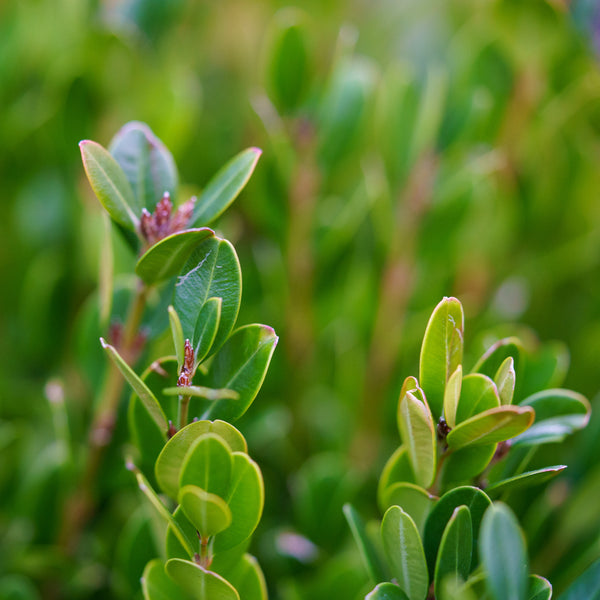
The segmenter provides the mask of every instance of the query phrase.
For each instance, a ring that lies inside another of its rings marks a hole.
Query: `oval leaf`
[[[167,574],[161,559],[155,559],[147,563],[141,579],[141,583],[144,600],[170,600],[183,597],[185,593]]]
[[[191,221],[191,226],[200,226],[207,225],[220,216],[237,197],[248,181],[262,153],[259,148],[248,148],[237,155],[226,164],[208,183],[195,205]]]
[[[392,572],[400,587],[406,594],[410,600],[425,600],[428,589],[428,575],[424,552],[420,537],[415,524],[411,517],[399,507],[393,506],[385,513],[381,527],[382,541]]]
[[[258,562],[254,556],[246,553],[242,557],[236,564],[234,568],[227,573],[227,578],[236,589],[243,600],[267,600],[268,596],[266,582],[262,571]]]
[[[463,378],[459,401],[456,416],[456,422],[455,426],[465,421],[471,417],[493,408],[500,406],[500,401],[497,388],[494,382],[487,376],[476,373],[467,375]]]
[[[386,511],[388,507],[395,505],[400,506],[405,512],[411,516],[420,533],[422,534],[427,517],[435,504],[437,497],[431,494],[421,487],[412,483],[402,482],[398,482],[388,487],[385,492],[383,498]]]
[[[209,493],[199,487],[192,485],[186,485],[180,489],[179,493],[178,500],[186,516],[194,526],[200,535],[205,538],[213,536],[230,526],[232,517],[230,509],[224,500],[220,497],[214,494]]]
[[[388,582],[377,585],[365,598],[365,600],[409,600],[407,595],[402,591],[398,585]]]
[[[507,491],[511,491],[519,488],[526,487],[543,483],[553,478],[567,468],[566,465],[558,465],[544,468],[520,474],[513,477],[492,483],[486,488],[486,492],[491,496],[496,496]]]
[[[516,375],[514,365],[514,360],[512,356],[508,356],[500,366],[494,378],[498,391],[500,399],[502,405],[511,405],[514,393],[516,379]]]
[[[527,600],[551,600],[552,596],[552,586],[548,580],[538,575],[529,575]],[[589,599],[589,596],[585,597]]]
[[[234,587],[221,576],[202,567],[192,562],[176,558],[167,561],[165,569],[168,575],[190,595],[195,600],[240,600],[240,596]]]
[[[453,452],[447,457],[443,467],[442,476],[442,480],[443,484],[446,489],[452,485],[469,483],[467,482],[484,471],[494,457],[498,444],[494,444],[474,445],[467,446]]]
[[[427,325],[421,349],[419,380],[435,419],[439,418],[442,412],[445,388],[450,376],[462,362],[463,348],[464,316],[461,303],[455,298],[445,297],[434,310]]]

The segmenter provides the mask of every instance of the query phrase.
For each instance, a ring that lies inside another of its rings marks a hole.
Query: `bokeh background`
[[[90,366],[99,354],[85,335],[86,306],[97,285],[102,229],[99,207],[84,178],[77,142],[87,138],[105,144],[127,120],[144,120],[173,152],[188,194],[198,191],[224,162],[250,144],[264,149],[257,170],[241,197],[216,227],[236,245],[245,277],[241,322],[263,322],[274,326],[281,338],[264,389],[240,425],[265,476],[268,505],[253,547],[263,566],[272,598],[360,598],[365,579],[340,509],[344,501],[354,501],[367,516],[377,516],[374,490],[379,469],[398,442],[393,409],[402,379],[417,372],[420,341],[431,310],[445,294],[460,297],[466,312],[466,350],[471,362],[497,337],[517,333],[534,346],[544,341],[539,359],[566,372],[565,385],[594,399],[599,389],[600,325],[600,4],[594,1],[542,0],[338,0],[286,3],[273,0],[10,0],[0,3],[0,357],[0,597],[31,600],[44,597],[47,579],[62,579],[64,598],[139,598],[144,515],[132,509],[140,503],[118,447],[103,474],[101,510],[89,529],[83,551],[75,560],[65,559],[53,547],[60,504],[78,467],[78,449],[84,444],[95,382]],[[533,570],[548,577],[559,591],[599,555],[600,419],[593,417],[590,426],[566,445],[546,447],[543,461],[569,464],[566,474],[546,489],[513,500],[528,538]],[[117,247],[117,271],[127,272],[133,258]]]

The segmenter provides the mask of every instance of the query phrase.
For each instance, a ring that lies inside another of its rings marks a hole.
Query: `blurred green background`
[[[596,52],[600,37],[600,10],[595,2],[492,0],[305,1],[294,5],[273,0],[204,2],[185,0],[11,0],[0,4],[0,179],[2,183],[0,333],[0,597],[30,599],[44,597],[48,578],[61,574],[64,598],[139,598],[137,580],[147,557],[137,554],[143,515],[129,513],[138,500],[117,448],[112,463],[120,474],[104,486],[100,513],[90,527],[84,552],[74,560],[63,559],[52,547],[61,502],[77,468],[78,449],[84,444],[94,382],[85,372],[94,349],[83,333],[85,302],[97,285],[102,230],[100,208],[84,179],[77,142],[87,138],[105,144],[127,120],[144,120],[173,152],[190,196],[228,159],[250,144],[264,150],[255,174],[239,200],[216,227],[236,245],[245,277],[241,322],[267,322],[282,338],[262,393],[240,425],[267,480],[267,508],[253,548],[265,570],[272,598],[359,598],[365,581],[340,510],[351,499],[369,516],[376,516],[374,487],[381,465],[398,442],[393,411],[402,379],[417,372],[420,341],[430,312],[444,294],[460,297],[468,319],[466,349],[471,362],[496,338],[517,332],[531,343],[556,341],[539,358],[570,366],[564,385],[594,398],[597,393],[600,346],[600,74]],[[598,439],[600,419],[593,417],[590,426],[566,446],[545,448],[545,459],[570,465],[566,475],[547,489],[512,499],[527,532],[534,569],[561,589],[600,554]],[[132,261],[122,247],[117,268],[126,272]],[[55,408],[64,393],[66,414]]]

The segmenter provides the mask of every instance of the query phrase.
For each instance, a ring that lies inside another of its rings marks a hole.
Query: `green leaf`
[[[462,366],[458,365],[456,369],[452,374],[449,379],[444,392],[443,412],[446,423],[453,429],[456,425],[456,416],[461,393],[462,381]]]
[[[384,549],[390,565],[392,572],[400,587],[406,594],[410,600],[425,600],[428,590],[428,573],[422,544],[415,524],[411,517],[399,507],[393,506],[386,511],[381,526],[381,532]]]
[[[488,588],[496,600],[526,600],[528,585],[528,563],[525,542],[516,518],[512,512],[505,504],[498,502],[488,508],[482,520],[479,542],[480,561],[486,573]]]
[[[427,325],[421,349],[419,382],[424,391],[435,420],[439,419],[442,412],[446,384],[450,376],[462,362],[463,348],[464,318],[462,306],[456,298],[450,297],[445,297],[434,310]]]
[[[378,584],[369,594],[365,595],[365,600],[409,600],[408,596],[402,591],[398,585],[388,582]]]
[[[178,173],[172,155],[146,124],[133,121],[123,126],[110,143],[109,151],[122,169],[129,183],[135,198],[135,212],[140,215],[143,207],[152,212],[164,193],[168,192],[172,198],[176,197],[178,186]]]
[[[178,495],[180,476],[183,463],[189,449],[200,437],[208,433],[215,433],[226,442],[231,452],[247,452],[247,446],[245,440],[239,431],[228,423],[218,420],[213,422],[204,420],[191,423],[175,434],[165,445],[156,462],[155,471],[157,482],[162,490],[173,499],[177,499]]]
[[[538,575],[530,575],[528,581],[528,589],[527,600],[551,600],[552,596],[552,586],[548,580]]]
[[[491,504],[489,497],[481,490],[472,486],[460,486],[443,495],[432,510],[425,524],[423,539],[429,572],[433,574],[438,551],[446,525],[453,515],[456,508],[463,505],[469,509],[471,519],[473,540],[472,547],[473,555],[472,566],[476,566],[477,556],[477,547],[480,524],[486,510]]]
[[[519,338],[513,337],[508,337],[498,341],[491,346],[478,361],[472,371],[474,373],[479,373],[484,374],[490,377],[495,377],[503,363],[508,357],[512,357],[514,362],[513,366],[516,372],[518,369],[521,356],[524,352],[523,344]]]
[[[246,453],[234,452],[230,487],[228,493],[224,498],[230,508],[232,516],[232,523],[230,527],[215,537],[214,552],[220,552],[230,549],[246,540],[254,531],[260,520],[264,504],[264,485],[262,475],[258,466]]]
[[[177,359],[177,370],[180,374],[184,361],[184,350],[185,342],[182,329],[181,322],[177,313],[173,306],[169,306],[168,310],[170,327],[173,339],[174,346]]]
[[[446,488],[450,485],[462,484],[467,482],[484,471],[494,457],[497,447],[496,443],[484,445],[470,445],[452,452],[447,458],[443,467],[442,476],[442,482]]]
[[[214,232],[208,228],[200,228],[196,229],[190,229],[172,234],[160,240],[149,248],[138,261],[135,268],[135,272],[146,284],[151,285],[158,283],[174,276],[179,273],[194,250],[206,240],[214,236]]]
[[[491,496],[497,496],[502,493],[525,487],[541,484],[553,478],[567,468],[566,465],[558,465],[527,472],[499,481],[492,483],[486,488],[486,492]]]
[[[213,351],[217,350],[227,338],[235,325],[241,300],[241,270],[235,250],[229,242],[215,236],[207,239],[193,250],[176,281],[173,306],[177,311],[181,321],[184,337],[191,340],[193,346],[196,345],[195,335],[197,323],[201,309],[210,298],[222,298],[220,322],[213,344]]]
[[[129,230],[136,231],[139,224],[139,218],[134,211],[135,199],[133,192],[124,172],[109,152],[96,142],[85,140],[79,143],[84,167],[87,177],[94,192],[113,220]]]
[[[343,511],[352,533],[353,538],[359,549],[359,553],[368,573],[371,583],[374,583],[386,579],[385,568],[375,546],[367,533],[364,522],[360,515],[352,505],[348,503],[343,506]]]
[[[209,298],[204,304],[200,310],[196,323],[193,337],[194,341],[194,359],[196,367],[205,359],[214,343],[219,326],[221,317],[222,298]]]
[[[246,553],[242,557],[236,564],[233,570],[227,573],[227,578],[236,589],[243,600],[267,600],[268,596],[265,579],[259,564],[255,557]]]
[[[411,516],[420,533],[422,534],[427,517],[435,504],[437,497],[431,494],[421,487],[412,483],[402,482],[398,482],[389,486],[386,490],[383,496],[384,506],[384,510],[393,505],[400,506],[405,512]]]
[[[516,379],[516,375],[514,365],[514,360],[512,356],[508,356],[503,362],[498,369],[494,377],[494,381],[497,387],[501,405],[511,405],[514,393]]]
[[[221,576],[202,567],[192,562],[176,558],[167,561],[166,566],[166,570],[169,576],[173,579],[195,600],[240,600],[240,596],[234,587]]]
[[[199,386],[176,386],[176,387],[163,388],[163,393],[168,396],[173,396],[178,395],[202,398],[212,401],[224,399],[237,400],[239,399],[239,394],[233,390],[227,389],[216,389]]]
[[[379,478],[377,494],[378,502],[381,511],[384,513],[387,508],[385,496],[388,488],[395,483],[402,482],[415,483],[415,479],[410,462],[407,450],[404,446],[400,446],[392,455],[388,460]]]
[[[558,600],[600,600],[600,559],[598,559],[581,575],[576,579],[564,593],[560,596]]]
[[[186,485],[180,489],[178,499],[179,503],[187,517],[194,526],[201,536],[206,538],[216,535],[230,526],[232,517],[230,509],[224,500],[220,497],[214,494],[207,492],[201,488],[194,485]]]
[[[252,324],[237,329],[213,358],[209,371],[206,375],[201,375],[199,383],[209,388],[234,390],[240,397],[236,399],[223,399],[216,401],[201,401],[197,410],[203,419],[212,419],[217,418],[230,422],[242,416],[253,401],[262,385],[274,350],[278,339],[273,329],[264,325]]]
[[[167,574],[161,559],[155,559],[147,563],[141,579],[141,583],[144,600],[172,600],[176,598],[185,598],[185,593]]]
[[[539,444],[560,441],[577,430],[584,428],[588,423],[591,412],[589,401],[582,395],[570,390],[560,389],[545,390],[528,397],[519,404],[523,407],[530,407],[535,410],[535,421],[531,428],[514,440],[514,444]]]
[[[445,528],[440,544],[435,566],[434,585],[436,598],[442,598],[443,585],[448,577],[459,583],[465,582],[468,577],[472,561],[473,531],[470,512],[467,506],[463,505],[455,509]]]
[[[195,205],[190,225],[194,227],[208,225],[222,214],[237,197],[248,181],[263,151],[257,148],[248,148],[237,155],[218,171],[206,186]]]
[[[146,385],[121,357],[114,347],[106,343],[102,337],[100,340],[101,344],[106,353],[127,381],[131,386],[158,427],[164,434],[165,440],[168,427],[166,417],[158,401],[152,392]]]
[[[501,406],[480,413],[463,422],[450,432],[446,438],[449,448],[456,450],[469,445],[479,445],[497,443],[517,436],[530,427],[533,422],[535,415],[534,411],[529,407]]]
[[[186,454],[181,469],[179,483],[179,487],[182,488],[187,485],[195,485],[210,493],[224,498],[229,491],[233,461],[231,450],[225,441],[218,434],[210,432],[202,435],[191,445]]]
[[[487,376],[476,373],[465,376],[462,381],[462,386],[456,416],[456,424],[459,424],[474,416],[483,412],[500,406],[500,401],[495,383]]]
[[[436,453],[436,445],[435,430],[431,413],[428,406],[416,397],[414,393],[409,391],[400,400],[398,407],[398,424],[403,442],[408,454],[417,483],[423,487],[429,487],[432,483],[435,475]]]

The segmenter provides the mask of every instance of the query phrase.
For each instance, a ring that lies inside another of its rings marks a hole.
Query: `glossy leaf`
[[[236,589],[242,600],[267,600],[268,596],[266,582],[262,571],[258,562],[254,556],[246,553],[242,557],[231,571],[227,573],[227,578]]]
[[[199,383],[209,388],[234,390],[240,396],[236,399],[222,399],[214,402],[200,401],[198,411],[202,419],[212,419],[217,418],[230,422],[242,416],[253,401],[262,385],[274,350],[278,339],[273,329],[264,325],[252,324],[237,329],[213,358],[208,374],[200,378]]]
[[[462,306],[456,298],[449,298],[445,297],[434,310],[427,325],[421,349],[419,380],[435,419],[439,418],[442,412],[445,388],[450,376],[462,362],[463,348],[464,317]]]
[[[447,457],[443,467],[442,475],[442,479],[444,486],[469,483],[472,478],[477,476],[484,471],[494,457],[497,447],[496,443],[484,445],[469,445],[453,452]]]
[[[392,455],[388,460],[379,478],[377,496],[380,509],[383,513],[387,508],[385,495],[390,486],[396,483],[401,482],[415,483],[415,479],[410,462],[407,450],[404,446],[400,446]]]
[[[218,349],[229,335],[237,319],[241,298],[241,272],[239,262],[234,247],[227,241],[214,236],[207,239],[193,250],[182,270],[182,274],[177,278],[173,305],[177,311],[181,321],[184,337],[192,341],[192,345],[196,346],[195,333],[200,310],[209,298],[222,298],[219,327],[213,345],[213,350]]]
[[[510,405],[512,402],[515,388],[516,376],[513,357],[509,355],[503,362],[498,369],[494,378],[494,381],[497,387],[501,405]]]
[[[206,537],[214,536],[229,527],[231,523],[231,512],[227,504],[221,497],[207,492],[201,488],[194,485],[186,485],[180,489],[179,493],[178,500],[185,514],[201,536]]]
[[[152,392],[134,371],[129,366],[122,358],[114,347],[106,343],[103,338],[99,338],[102,346],[108,356],[124,377],[138,396],[146,409],[158,427],[164,434],[165,440],[168,427],[167,421],[164,413],[158,401]]]
[[[524,538],[516,518],[506,505],[498,502],[489,507],[482,520],[479,542],[480,561],[486,573],[488,588],[496,600],[505,600],[509,598],[515,600],[526,600],[528,585],[528,566],[527,555]]]
[[[455,509],[445,528],[439,547],[435,566],[434,587],[436,597],[442,598],[442,584],[449,577],[458,582],[465,582],[469,574],[472,561],[473,531],[470,512],[467,506],[463,505]]]
[[[355,542],[358,546],[361,558],[365,566],[371,582],[372,583],[384,580],[386,577],[384,566],[375,546],[367,533],[364,522],[360,515],[352,505],[348,503],[343,506],[343,511],[353,536]]]
[[[264,505],[264,485],[262,475],[258,466],[247,454],[239,452],[233,452],[233,465],[229,490],[224,499],[230,508],[232,516],[232,523],[230,527],[215,537],[214,548],[215,552],[227,550],[243,542],[254,532],[260,520]]]
[[[155,472],[157,481],[162,490],[173,499],[177,499],[179,487],[180,476],[183,463],[189,449],[201,436],[213,432],[226,442],[231,452],[247,452],[247,446],[244,438],[233,426],[228,423],[218,420],[213,422],[204,420],[191,423],[175,434],[165,445],[156,462]]]
[[[600,600],[600,559],[597,559],[591,566],[587,568],[585,572],[576,579],[564,593],[560,596],[558,600],[580,600],[585,598],[587,600]]]
[[[194,227],[208,225],[222,214],[237,197],[248,181],[262,153],[259,148],[248,148],[237,155],[221,168],[209,182],[196,202],[191,220],[190,226]]]
[[[169,320],[177,361],[177,372],[180,373],[184,362],[184,350],[185,342],[181,322],[177,313],[173,306],[168,307]]]
[[[227,495],[230,485],[233,460],[231,450],[225,441],[215,433],[205,433],[194,442],[186,453],[181,469],[179,481],[180,488],[189,485],[194,485],[200,487],[205,491],[223,498]]]
[[[437,498],[418,485],[405,482],[398,482],[388,487],[383,496],[383,501],[386,511],[389,506],[395,505],[399,506],[407,513],[411,516],[421,534],[423,531],[426,519],[436,502]]]
[[[491,505],[491,501],[487,495],[478,488],[470,486],[460,486],[443,495],[432,510],[426,522],[423,537],[424,547],[430,574],[433,574],[438,550],[446,525],[453,515],[456,508],[463,505],[469,509],[471,520],[473,541],[472,545],[473,553],[472,567],[476,565],[477,557],[477,548],[479,532],[481,521],[486,510]]]
[[[113,220],[129,230],[136,231],[139,224],[139,218],[134,209],[136,204],[134,194],[124,172],[109,152],[96,142],[85,140],[79,144],[87,177],[94,192]]]
[[[427,405],[417,398],[413,392],[407,392],[400,400],[398,408],[398,423],[402,439],[406,448],[417,483],[424,487],[429,487],[433,481],[435,475],[436,453],[436,447],[435,430],[431,413]]]
[[[408,596],[404,592],[398,585],[388,582],[378,584],[369,594],[365,595],[365,600],[409,600]]]
[[[551,600],[552,596],[552,586],[548,580],[538,575],[530,575],[528,581],[528,587],[527,600]]]
[[[567,468],[566,465],[558,465],[527,472],[499,481],[492,483],[486,488],[486,492],[491,496],[496,496],[502,493],[525,487],[541,484],[553,478]]]
[[[470,418],[459,425],[449,433],[446,439],[449,447],[456,450],[471,445],[479,445],[497,443],[517,436],[530,427],[533,422],[535,414],[533,410],[529,407],[502,406],[497,408],[493,408]]]
[[[135,269],[136,273],[146,284],[151,285],[161,282],[178,274],[186,263],[192,252],[206,240],[214,236],[214,232],[208,228],[197,228],[178,232],[167,236],[151,246],[141,257],[138,261]]]
[[[416,525],[409,515],[399,507],[393,506],[387,510],[382,521],[381,532],[384,550],[391,568],[392,574],[399,586],[406,594],[410,600],[425,600],[428,589],[428,573],[422,543]]]
[[[459,365],[450,377],[446,386],[444,393],[443,415],[446,422],[452,429],[456,426],[456,418],[461,391],[463,374],[462,373],[462,365]]]
[[[166,566],[166,571],[170,577],[174,580],[195,600],[240,600],[240,596],[234,587],[221,576],[202,567],[192,562],[176,558],[167,561]]]
[[[500,406],[500,400],[495,383],[487,376],[476,373],[467,375],[463,378],[459,401],[456,416],[456,425],[460,424],[468,419],[485,411]]]
[[[154,559],[147,564],[144,570],[141,580],[142,591],[144,600],[172,600],[175,598],[181,598],[185,597],[185,592],[167,575],[164,565],[160,559]]]
[[[158,139],[146,124],[134,121],[127,124],[120,129],[111,142],[109,148],[110,152],[122,169],[134,193],[136,214],[141,214],[142,208],[152,211],[165,192],[169,193],[173,199],[176,195],[178,187],[178,173],[172,155],[162,142]]]
[[[194,342],[194,359],[195,365],[199,364],[205,359],[214,343],[221,319],[222,298],[209,298],[200,309],[196,323],[193,336]]]

